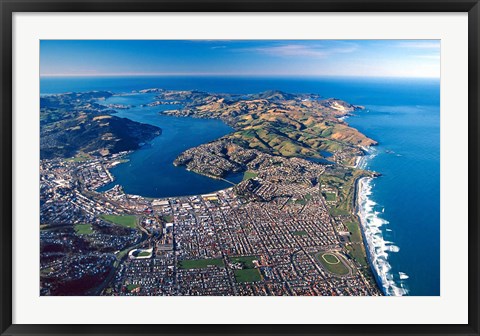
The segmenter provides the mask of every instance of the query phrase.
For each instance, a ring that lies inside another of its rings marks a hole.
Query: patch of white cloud
[[[356,51],[359,47],[353,43],[339,43],[334,46],[311,45],[299,44],[289,44],[274,46],[268,46],[248,48],[234,49],[234,51],[253,52],[274,56],[285,57],[305,57],[324,58],[328,56],[340,53],[350,53]]]
[[[398,42],[397,46],[402,48],[421,49],[440,49],[440,40],[419,40],[415,41],[406,41]]]

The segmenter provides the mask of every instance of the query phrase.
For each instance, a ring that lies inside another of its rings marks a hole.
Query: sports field
[[[320,252],[315,255],[317,259],[328,272],[338,275],[346,275],[349,273],[349,269],[345,265],[341,257],[334,253],[324,252]]]
[[[225,267],[224,263],[222,259],[201,259],[197,260],[186,260],[180,261],[179,266],[180,264],[180,268],[185,269],[193,269],[206,268],[209,266],[214,266]]]
[[[325,192],[325,197],[327,202],[335,202],[337,197],[335,193],[327,192],[326,194]]]
[[[109,215],[105,214],[100,216],[101,218],[110,223],[129,228],[135,228],[136,226],[137,220],[136,216],[132,215]]]
[[[246,180],[254,178],[258,176],[258,173],[250,171],[245,171],[244,175],[243,180]]]
[[[76,233],[82,235],[86,235],[94,233],[93,229],[91,224],[76,224],[74,227]]]
[[[254,268],[255,269],[248,269],[234,270],[235,280],[239,283],[254,282],[263,280],[260,273],[259,270]]]

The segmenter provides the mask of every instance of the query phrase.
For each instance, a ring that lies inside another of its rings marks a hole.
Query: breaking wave
[[[388,260],[389,254],[399,252],[400,248],[392,243],[384,239],[381,227],[388,224],[388,221],[379,216],[384,212],[375,211],[375,207],[376,203],[368,197],[372,194],[372,178],[361,178],[358,182],[358,195],[357,199],[358,211],[365,240],[371,264],[386,295],[396,296],[400,296],[408,294],[408,290],[403,280],[408,279],[408,275],[402,272],[393,275],[391,271],[392,268]],[[365,167],[365,161],[362,157],[361,167]]]

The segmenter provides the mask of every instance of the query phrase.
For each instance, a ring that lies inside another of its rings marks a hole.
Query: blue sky
[[[373,77],[440,77],[440,40],[180,40],[41,40],[40,45],[40,75],[47,76],[160,75],[210,75],[281,76],[350,76]]]

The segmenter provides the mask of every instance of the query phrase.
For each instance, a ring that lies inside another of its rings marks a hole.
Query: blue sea
[[[360,204],[362,223],[374,267],[386,295],[440,296],[440,84],[438,79],[292,78],[202,77],[183,77],[107,77],[103,78],[73,77],[41,78],[41,94],[103,90],[121,93],[155,87],[180,90],[193,89],[211,92],[240,93],[245,94],[275,89],[293,93],[316,93],[326,97],[334,97],[359,105],[364,105],[365,109],[346,119],[348,123],[379,143],[360,164],[383,175],[372,180],[363,180],[360,192]],[[142,122],[153,124],[162,128],[163,134],[129,156],[130,162],[116,166],[112,171],[117,183],[121,184],[127,192],[152,197],[187,195],[204,193],[230,186],[226,181],[211,179],[172,165],[173,158],[184,150],[215,139],[230,132],[231,128],[217,120],[172,117],[157,113],[162,109],[171,109],[175,106],[161,106],[153,108],[140,108],[143,99],[149,98],[136,95],[125,95],[111,98],[108,102],[130,104],[138,106],[128,110],[119,110],[118,115]],[[238,182],[241,176],[226,177],[232,182]]]

